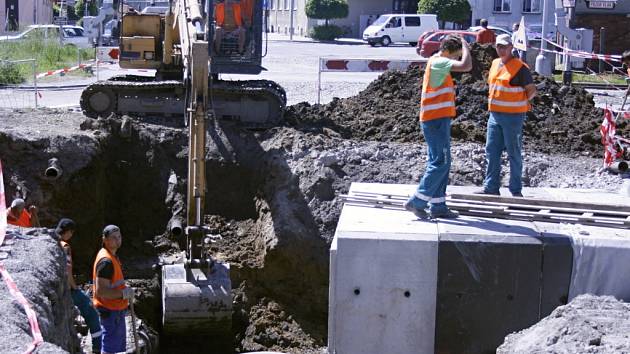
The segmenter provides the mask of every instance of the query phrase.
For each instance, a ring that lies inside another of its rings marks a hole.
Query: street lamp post
[[[290,26],[289,30],[290,36],[290,41],[294,40],[293,39],[294,25],[294,4],[295,0],[291,0],[290,3]]]
[[[535,65],[535,71],[539,74],[545,76],[551,76],[551,69],[549,61],[547,57],[547,53],[544,51],[547,47],[545,39],[546,39],[547,27],[547,6],[548,0],[543,0],[542,26],[541,40],[539,53],[536,58]]]

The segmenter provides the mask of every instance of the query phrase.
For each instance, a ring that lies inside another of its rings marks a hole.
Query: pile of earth
[[[301,130],[312,131],[332,130],[344,138],[390,142],[416,142],[424,140],[418,124],[420,83],[424,70],[414,67],[404,71],[389,71],[382,75],[356,96],[344,99],[335,99],[327,105],[311,105],[305,102],[287,108],[286,116],[287,124]],[[535,74],[534,79],[539,89],[537,97],[533,100],[532,109],[528,114],[524,129],[524,142],[528,149],[545,153],[598,153],[602,150],[599,128],[603,119],[602,110],[595,107],[592,94],[580,88],[561,86],[552,80]],[[486,81],[489,67],[496,54],[492,47],[473,44],[471,48],[473,56],[473,71],[454,76],[457,86],[457,118],[453,121],[452,136],[455,141],[485,143],[486,123],[488,118],[487,103],[488,86]],[[618,131],[623,134],[630,131],[630,127],[626,121],[620,121]]]
[[[630,349],[630,305],[609,296],[580,295],[568,304],[557,308],[548,316],[533,326],[516,333],[507,336],[504,343],[497,349],[497,353],[628,353]]]

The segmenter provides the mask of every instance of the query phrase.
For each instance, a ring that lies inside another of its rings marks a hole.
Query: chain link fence
[[[26,59],[24,60],[0,60],[0,108],[38,108],[38,103],[37,77],[36,68],[36,59]]]

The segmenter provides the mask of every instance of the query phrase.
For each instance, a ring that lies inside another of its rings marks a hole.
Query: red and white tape
[[[1,262],[0,263],[0,274],[4,280],[8,288],[10,293],[23,307],[27,316],[30,326],[33,340],[27,349],[22,353],[27,354],[33,353],[37,346],[44,342],[42,334],[38,324],[37,315],[21,292],[12,278]],[[4,239],[6,234],[7,218],[7,213],[5,201],[4,185],[3,180],[2,165],[0,160],[0,246],[4,243]]]
[[[64,69],[53,70],[37,74],[36,78],[41,78],[58,74],[65,73],[63,74],[80,69],[82,69],[93,66],[95,64],[91,63],[89,64],[82,64],[70,67],[62,68]]]
[[[547,42],[558,48],[562,49],[564,52],[556,52],[554,53],[565,54],[565,50],[567,55],[577,57],[588,59],[597,59],[604,60],[621,62],[621,55],[601,54],[591,53],[583,51],[574,50],[566,47],[547,39],[543,39]]]

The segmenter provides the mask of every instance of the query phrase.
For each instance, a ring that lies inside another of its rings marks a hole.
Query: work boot
[[[485,188],[481,188],[481,189],[476,190],[472,192],[472,194],[487,195],[491,195],[500,196],[500,192],[495,192],[495,193],[487,191]]]
[[[414,198],[412,196],[411,198],[407,200],[404,204],[404,208],[408,211],[413,213],[418,219],[425,219],[429,218],[427,212],[423,209],[417,209],[413,203]]]
[[[446,211],[435,212],[431,212],[430,214],[430,218],[432,219],[436,219],[440,218],[445,219],[455,219],[459,217],[459,213],[457,211],[453,211],[449,209],[444,210]]]

